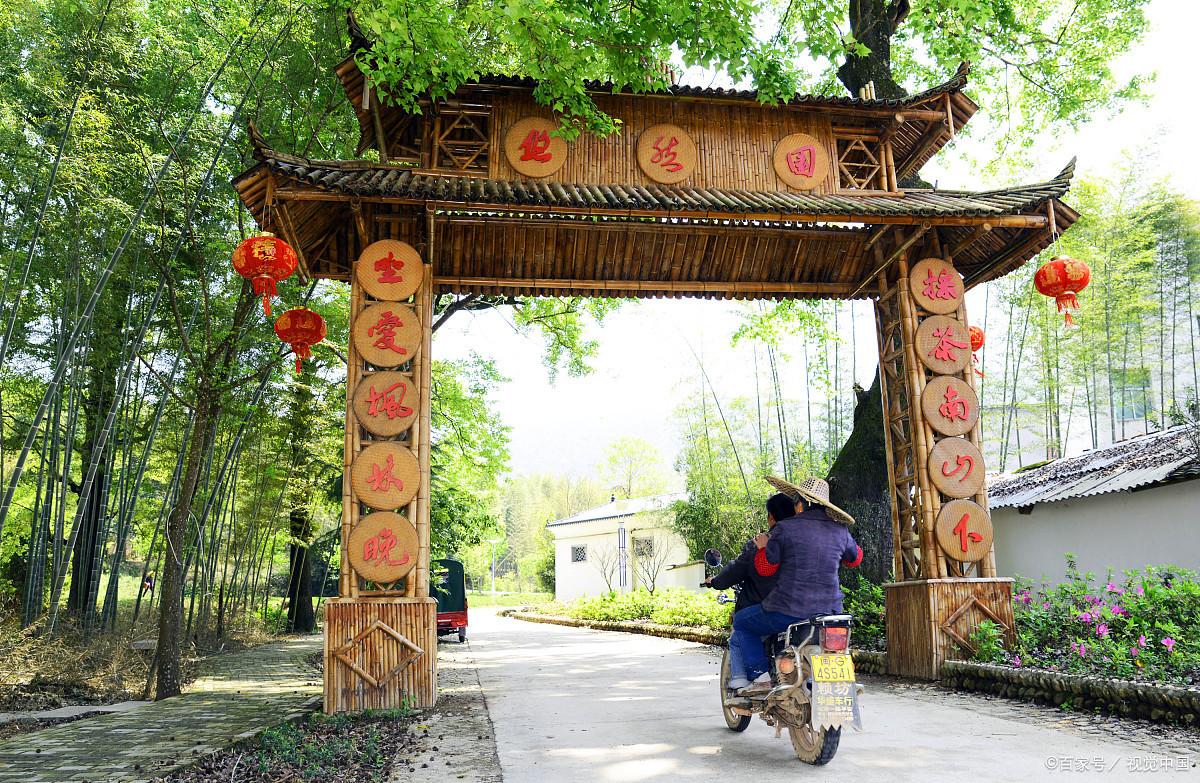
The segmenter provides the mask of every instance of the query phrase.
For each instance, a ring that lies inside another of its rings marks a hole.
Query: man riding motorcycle
[[[861,563],[862,551],[846,528],[854,518],[829,502],[829,485],[821,479],[809,478],[794,486],[800,496],[790,517],[778,520],[770,532],[756,537],[755,567],[758,574],[776,576],[776,588],[759,604],[749,606],[735,613],[730,641],[731,672],[730,688],[753,692],[770,690],[772,686],[768,659],[763,647],[764,638],[820,614],[836,614],[842,611],[842,594],[838,579],[838,565],[853,567]],[[781,493],[768,499],[768,510],[783,514],[793,499]]]

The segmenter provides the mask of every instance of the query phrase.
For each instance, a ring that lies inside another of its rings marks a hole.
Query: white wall
[[[595,556],[598,549],[607,549],[615,552],[618,544],[617,520],[611,519],[577,523],[549,528],[555,536],[555,597],[558,602],[568,602],[585,595],[598,595],[607,591],[608,587],[599,569]],[[668,553],[656,578],[656,589],[679,588],[699,590],[699,582],[703,580],[703,565],[681,568],[669,568],[689,562],[688,550],[682,538],[669,529],[646,525],[645,519],[635,516],[624,519],[627,531],[628,583],[626,590],[636,589],[641,586],[634,558],[634,538],[654,538],[658,544],[667,543]],[[572,563],[571,551],[573,546],[587,546],[587,562]],[[619,590],[619,575],[614,572],[612,578],[613,590]]]
[[[560,602],[568,602],[584,595],[598,595],[604,593],[608,588],[595,559],[597,546],[615,549],[617,545],[617,536],[614,532],[607,534],[578,535],[559,537],[555,542],[555,599]],[[572,562],[571,553],[572,546],[587,546],[587,562]],[[618,577],[614,574],[612,578],[613,588],[617,589]]]
[[[1122,570],[1164,564],[1200,568],[1200,480],[1193,480],[1132,492],[1120,492],[1036,505],[1028,516],[1019,514],[1016,508],[1001,508],[992,510],[998,574],[1020,575],[1036,581],[1060,582],[1065,574],[1065,552],[1074,552],[1081,571],[1093,571],[1101,579],[1110,567],[1118,576]]]

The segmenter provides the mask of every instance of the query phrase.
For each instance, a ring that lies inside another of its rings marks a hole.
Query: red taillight
[[[821,630],[821,645],[823,649],[834,651],[842,651],[848,649],[849,635],[849,628],[845,627],[828,627]]]

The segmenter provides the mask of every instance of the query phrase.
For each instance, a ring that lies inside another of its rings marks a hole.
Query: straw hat
[[[766,476],[765,480],[781,493],[788,495],[794,499],[801,498],[810,503],[823,506],[832,520],[848,525],[853,524],[854,520],[851,515],[830,502],[830,489],[828,483],[823,479],[812,477],[806,478],[795,484],[774,476]]]

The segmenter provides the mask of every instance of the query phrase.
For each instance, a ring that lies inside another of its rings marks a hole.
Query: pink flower
[[[1079,617],[1083,622],[1090,624],[1093,619],[1091,612],[1082,612]]]
[[[1043,609],[1049,609],[1050,607],[1050,603],[1048,602],[1043,602]]]
[[[1096,636],[1104,637],[1108,636],[1109,632],[1109,628],[1107,624],[1102,622],[1097,626],[1096,631]]]
[[[1126,610],[1118,604],[1113,604],[1111,608],[1112,613],[1117,616],[1123,616],[1127,614]]]
[[[1170,637],[1164,637],[1160,642],[1168,649],[1168,653],[1172,653],[1176,642],[1177,641]]]
[[[1135,646],[1130,648],[1132,657],[1137,657],[1140,653],[1140,649]]]
[[[1144,591],[1143,587],[1140,585],[1135,589],[1135,593],[1139,596],[1140,596],[1144,595]]]
[[[1071,647],[1073,652],[1077,653],[1081,657],[1085,657],[1086,653],[1086,647],[1083,643],[1071,642]]]
[[[1144,648],[1147,644],[1147,640],[1144,634],[1139,636],[1137,643],[1139,647]]]
[[[1118,594],[1118,595],[1123,594],[1124,590],[1120,587],[1111,582],[1106,585],[1106,591]]]
[[[1012,660],[1012,665],[1015,667],[1021,667],[1021,659],[1019,655],[1015,655]]]

